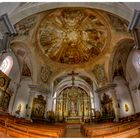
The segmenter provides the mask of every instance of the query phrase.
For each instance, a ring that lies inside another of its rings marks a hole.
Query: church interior
[[[140,3],[110,2],[56,2],[12,2],[8,3],[0,3],[0,137],[3,138],[140,138],[140,10]]]

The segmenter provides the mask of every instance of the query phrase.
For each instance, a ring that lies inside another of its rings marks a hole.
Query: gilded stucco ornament
[[[46,15],[45,17],[41,22],[38,29],[37,34],[38,45],[39,47],[45,55],[54,61],[61,63],[70,64],[80,64],[88,61],[95,58],[96,57],[104,50],[107,45],[109,41],[109,37],[110,33],[107,23],[100,14],[99,14],[95,11],[89,9],[79,8],[61,8],[63,9],[59,9],[53,10],[47,14]]]
[[[45,84],[48,80],[48,78],[51,73],[50,69],[46,66],[42,66],[41,69],[41,79]]]
[[[93,72],[98,83],[99,83],[103,84],[107,82],[107,78],[106,77],[104,68],[104,64],[99,64],[95,65],[92,71]]]

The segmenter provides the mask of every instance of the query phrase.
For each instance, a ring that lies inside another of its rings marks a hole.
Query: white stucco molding
[[[96,90],[95,92],[101,94],[99,93],[103,93],[108,90],[113,89],[118,85],[116,84],[111,83],[107,84],[107,85],[97,89]]]
[[[32,91],[36,91],[47,94],[51,92],[46,88],[44,88],[39,85],[28,85],[31,90]]]
[[[59,2],[51,3],[45,2],[47,3],[42,2],[44,3],[38,3],[25,7],[17,9],[14,13],[10,15],[10,18],[13,24],[15,24],[21,20],[27,17],[37,13],[52,9],[66,7],[79,7],[92,8],[100,10],[103,10],[119,16],[124,19],[128,21],[131,21],[133,15],[133,11],[125,6],[125,5],[120,3],[106,2],[99,2],[101,3],[93,2]]]
[[[61,91],[68,87],[71,87],[72,85],[71,77],[68,77],[66,78],[59,83],[55,88],[53,96],[54,98],[59,95]],[[91,97],[93,97],[92,92],[92,88],[87,82],[82,79],[78,77],[75,77],[75,82],[73,83],[75,83],[74,85],[75,87],[79,87],[86,91],[89,95]]]

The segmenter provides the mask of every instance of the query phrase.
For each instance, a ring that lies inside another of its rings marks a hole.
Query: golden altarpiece
[[[38,95],[37,99],[36,97],[35,99],[34,97],[32,111],[31,118],[34,119],[43,119],[46,117],[44,116],[45,114],[46,102],[43,96],[42,95]]]
[[[8,90],[8,86],[11,80],[8,76],[1,71],[0,72],[0,111],[5,112],[7,112],[9,104],[10,99],[12,95],[13,94],[9,91]]]
[[[65,118],[81,118],[85,119],[83,118],[88,117],[90,116],[90,107],[91,103],[90,102],[90,98],[88,94],[81,88],[72,86],[72,87],[65,88],[58,96],[56,100],[56,114],[55,114],[58,118],[58,120],[61,120]]]

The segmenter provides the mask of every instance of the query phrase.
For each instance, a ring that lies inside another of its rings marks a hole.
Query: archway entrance
[[[55,113],[57,117],[58,115],[59,120],[63,119],[67,120],[68,119],[75,120],[76,118],[80,120],[83,118],[84,120],[84,118],[88,118],[90,115],[91,102],[90,97],[86,92],[86,91],[79,87],[70,86],[72,87],[68,87],[61,91],[59,95],[56,98],[56,106]]]

